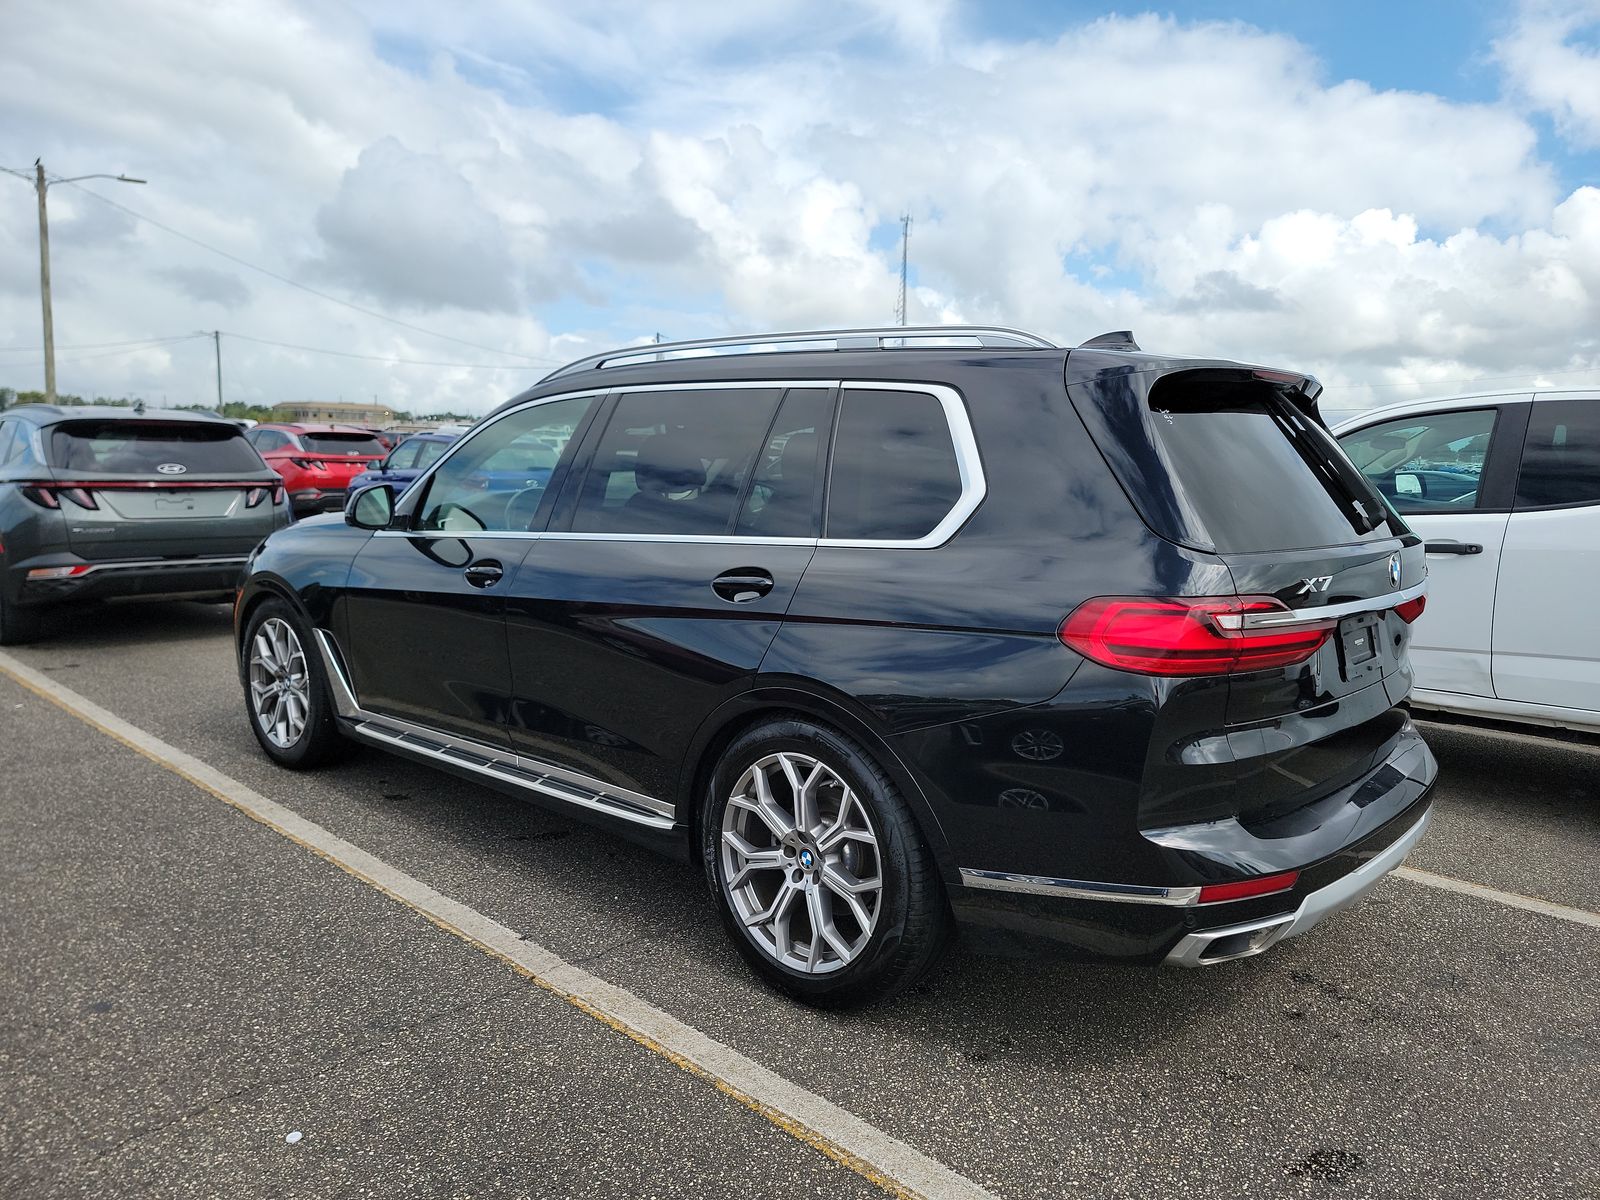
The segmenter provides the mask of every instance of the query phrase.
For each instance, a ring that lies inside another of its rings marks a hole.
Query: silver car
[[[26,405],[0,413],[0,644],[16,644],[39,636],[46,608],[94,600],[131,597],[231,598],[249,553],[270,532],[292,521],[281,482],[232,422],[201,413],[94,406]]]

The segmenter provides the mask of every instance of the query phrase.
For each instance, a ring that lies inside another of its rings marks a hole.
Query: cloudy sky
[[[1015,324],[1067,344],[1126,327],[1147,347],[1267,362],[1317,372],[1338,410],[1473,387],[1600,386],[1600,0],[1170,3],[1164,6],[928,0],[685,0],[670,4],[513,0],[472,4],[4,0],[0,19],[0,167],[27,168],[39,156],[55,176],[127,171],[148,186],[99,181],[50,189],[60,389],[203,403],[215,393],[210,338],[135,345],[220,328],[228,399],[376,398],[413,411],[482,411],[575,355],[636,340],[892,321],[902,214],[913,216],[911,320]],[[35,202],[25,182],[0,176],[0,386],[41,387]]]

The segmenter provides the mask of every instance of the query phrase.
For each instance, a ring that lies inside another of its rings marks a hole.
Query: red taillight
[[[67,487],[58,490],[58,495],[69,500],[78,506],[87,510],[97,510],[98,506],[91,491],[81,487]]]
[[[1426,596],[1422,595],[1398,605],[1394,608],[1394,612],[1407,624],[1414,622],[1424,611],[1426,604]]]
[[[53,491],[48,488],[34,485],[21,487],[21,492],[23,496],[39,506],[50,509],[59,509],[60,505]]]
[[[1277,894],[1292,889],[1298,880],[1297,870],[1239,881],[1201,886],[1197,903],[1205,904]]]
[[[249,489],[246,495],[246,508],[254,508],[261,504],[267,497],[269,493],[268,489],[264,487],[254,487]]]
[[[292,458],[291,462],[295,465],[304,469],[316,470],[319,471],[327,469],[327,464],[323,461],[318,459],[300,458]]]
[[[1084,602],[1063,622],[1058,634],[1065,644],[1094,661],[1118,669],[1160,676],[1214,676],[1283,667],[1306,661],[1324,644],[1336,623],[1331,620],[1296,620],[1293,612],[1272,596],[1249,597],[1168,599],[1129,597],[1099,597]]]

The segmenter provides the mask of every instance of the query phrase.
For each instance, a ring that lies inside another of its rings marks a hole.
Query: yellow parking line
[[[137,727],[0,650],[0,671],[23,687],[413,911],[438,927],[507,965],[543,989],[717,1089],[787,1133],[895,1197],[912,1200],[996,1200],[989,1191],[824,1098],[801,1087],[623,989],[573,965],[481,913],[447,896],[246,786],[199,759]]]

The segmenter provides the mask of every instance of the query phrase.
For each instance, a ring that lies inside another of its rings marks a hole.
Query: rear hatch
[[[1237,610],[1217,618],[1250,637],[1301,638],[1316,650],[1287,665],[1251,669],[1246,655],[1239,668],[1225,673],[1227,697],[1219,707],[1215,686],[1170,689],[1159,719],[1168,732],[1147,774],[1147,802],[1165,820],[1278,815],[1358,780],[1377,766],[1401,719],[1390,711],[1409,691],[1411,676],[1406,652],[1426,569],[1421,543],[1349,462],[1316,413],[1316,382],[1290,373],[1209,365],[1150,371],[1131,389],[1125,376],[1114,388],[1092,380],[1072,387],[1074,402],[1147,525],[1159,536],[1224,563],[1233,581]]]
[[[296,464],[324,476],[321,486],[330,490],[346,488],[354,477],[379,464],[387,453],[377,437],[358,431],[335,431],[299,434],[299,439],[305,454],[295,456]]]
[[[282,503],[280,480],[268,469],[237,427],[222,421],[163,421],[156,419],[104,418],[66,421],[49,428],[46,445],[51,471],[47,500],[62,511],[72,552],[88,560],[201,557],[246,554],[276,526],[275,506]]]

